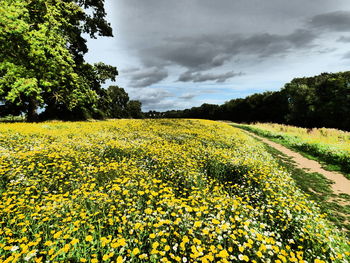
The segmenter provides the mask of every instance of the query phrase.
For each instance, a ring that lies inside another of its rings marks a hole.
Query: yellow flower
[[[77,244],[79,241],[79,239],[74,238],[70,243],[73,245]]]
[[[111,246],[112,248],[116,248],[121,246],[125,246],[126,244],[126,239],[122,238],[117,241],[112,243]]]
[[[239,254],[238,258],[243,261],[249,262],[247,261],[249,261],[249,257],[245,255]]]
[[[46,246],[52,246],[53,244],[53,242],[51,241],[47,241],[43,244]]]
[[[221,250],[218,255],[218,256],[222,258],[226,258],[230,256],[229,255],[227,251],[228,250]]]
[[[66,254],[69,250],[71,246],[70,244],[65,244],[63,248],[62,249]]]
[[[87,235],[89,236],[86,236],[85,240],[88,242],[92,242],[93,241],[93,237],[91,235]]]
[[[215,224],[220,224],[220,221],[214,218],[213,220],[212,218],[212,223]]]
[[[138,248],[134,248],[132,252],[132,254],[136,256],[136,255],[140,253],[140,250]]]
[[[148,208],[146,209],[145,210],[146,215],[147,214],[151,214],[152,213],[152,209]]]
[[[59,232],[56,232],[53,236],[55,239],[59,238],[62,233],[62,231],[57,231]]]
[[[189,242],[189,238],[187,236],[183,236],[182,241],[182,242],[186,243]]]
[[[148,258],[147,254],[141,254],[140,256],[139,254],[139,259],[147,259]]]
[[[155,249],[159,246],[159,243],[157,241],[152,244],[152,248]]]
[[[196,221],[194,224],[194,227],[198,227],[196,228],[201,227],[202,223],[200,221]]]
[[[123,257],[122,256],[118,256],[117,259],[117,263],[122,263],[123,261]]]

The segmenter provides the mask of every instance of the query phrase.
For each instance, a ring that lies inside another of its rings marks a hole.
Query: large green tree
[[[87,33],[93,38],[97,36],[112,36],[112,29],[105,19],[104,0],[0,0],[0,101],[8,105],[15,105],[26,113],[30,121],[36,121],[38,107],[52,110],[58,108],[73,112],[82,107],[88,107],[96,104],[101,85],[107,78],[114,79],[117,73],[116,68],[101,64],[91,66],[84,61],[84,55],[88,50],[82,33]],[[84,10],[90,9],[88,13]]]
[[[126,109],[127,109],[128,117],[132,118],[141,119],[139,118],[144,118],[144,114],[142,112],[142,103],[140,101],[134,100],[132,100],[128,102]]]

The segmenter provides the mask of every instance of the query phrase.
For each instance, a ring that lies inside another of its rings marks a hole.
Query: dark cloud
[[[220,66],[228,59],[232,56],[223,53],[222,46],[216,45],[218,41],[212,41],[212,36],[200,36],[198,37],[189,37],[185,38],[181,37],[177,38],[166,38],[159,44],[151,48],[140,50],[140,58],[144,65],[152,66],[153,65],[178,65],[190,69],[207,69]]]
[[[215,74],[201,72],[218,68],[227,64],[235,57],[251,55],[262,58],[285,55],[291,52],[307,48],[313,45],[313,41],[318,37],[314,33],[305,29],[298,29],[293,32],[285,35],[269,34],[270,33],[257,34],[247,37],[240,34],[210,35],[204,35],[189,37],[173,37],[165,38],[157,45],[150,48],[141,49],[139,52],[139,57],[144,67],[151,69],[145,70],[137,70],[131,74],[131,85],[134,87],[145,87],[154,84],[163,80],[169,75],[165,68],[171,66],[179,66],[184,68],[188,71],[178,77],[178,81],[187,82],[191,81],[196,82],[215,81],[221,83],[242,73],[226,72]]]
[[[189,37],[169,38],[163,39],[162,44],[153,47],[140,50],[139,54],[140,58],[144,65],[157,67],[169,65],[177,65],[186,68],[188,71],[193,72],[208,70],[222,66],[229,62],[233,57],[241,55],[254,55],[258,57],[267,57],[284,54],[305,48],[310,46],[317,36],[310,31],[298,29],[290,34],[284,35],[279,35],[266,33],[262,34],[257,34],[247,37],[238,34],[212,35],[205,35]],[[182,82],[189,78],[189,73],[179,77]],[[202,79],[200,75],[196,79]]]
[[[122,75],[123,74],[127,74],[135,72],[140,70],[140,68],[138,67],[131,67],[133,68],[129,68],[121,70]]]
[[[267,1],[255,0],[238,1],[226,0],[215,1],[211,0],[181,0],[177,1],[169,0],[117,0],[115,4],[115,14],[114,18],[117,25],[119,25],[118,32],[123,35],[127,34],[129,39],[142,35],[142,39],[145,40],[145,36],[150,36],[151,40],[160,39],[167,36],[190,36],[194,34],[233,33],[246,33],[251,34],[257,32],[262,32],[287,33],[293,31],[298,25],[300,20],[331,11],[342,10],[348,6],[348,0],[295,0],[291,1],[287,0],[269,0]],[[143,45],[148,44],[144,42]]]
[[[349,43],[350,41],[350,36],[342,36],[337,39],[338,42]]]
[[[337,50],[336,48],[324,48],[319,50],[318,49],[317,53],[322,54],[329,54]]]
[[[230,71],[222,74],[204,73],[205,74],[200,73],[186,72],[180,75],[178,81],[185,82],[198,82],[215,81],[218,83],[222,83],[226,81],[226,80],[236,76],[240,76],[244,74],[242,73],[235,73],[234,71]]]
[[[297,51],[305,48],[310,46],[317,36],[310,31],[298,29],[290,34],[285,35],[269,34],[270,33],[256,34],[247,38],[243,38],[235,40],[232,45],[228,50],[236,54],[245,54],[256,55],[263,58],[269,57],[277,55],[284,55],[289,53],[293,51]]]
[[[117,0],[106,0],[113,8],[112,18],[115,24],[115,45],[118,46],[115,57],[117,68],[128,68],[122,71],[118,80],[133,91],[131,97],[142,100],[144,109],[161,109],[189,107],[193,104],[208,101],[214,97],[223,101],[231,99],[231,91],[221,92],[211,96],[202,92],[209,88],[215,89],[239,87],[241,94],[247,95],[246,89],[256,89],[258,84],[261,89],[275,88],[300,75],[313,75],[319,72],[335,70],[343,66],[339,62],[339,54],[346,53],[343,57],[350,60],[350,53],[346,52],[344,43],[350,42],[350,19],[350,0],[293,0],[271,0],[267,1],[255,0],[238,1],[226,0],[215,1],[209,0]],[[230,70],[246,72],[241,78],[235,78],[237,73]],[[320,64],[319,61],[328,61]]]
[[[350,31],[350,11],[335,11],[314,16],[309,23],[311,27],[323,30],[327,30],[337,32],[346,32]]]
[[[178,98],[185,100],[191,100],[198,95],[194,93],[187,93],[182,95]]]
[[[147,105],[157,104],[158,103],[165,99],[170,97],[174,97],[175,96],[171,93],[167,91],[162,89],[149,88],[145,89],[139,89],[134,91],[137,92],[137,95],[134,95],[133,98],[142,102],[143,106],[147,107]]]
[[[311,47],[311,45],[310,45],[318,36],[318,35],[310,30],[302,29],[298,29],[291,33],[291,34],[286,36],[286,40],[288,41],[297,48],[299,47],[300,48]]]
[[[130,85],[132,87],[146,87],[159,82],[168,77],[168,73],[167,70],[156,67],[152,67],[152,68],[141,69],[137,69],[133,71],[130,72],[130,80],[131,78]]]

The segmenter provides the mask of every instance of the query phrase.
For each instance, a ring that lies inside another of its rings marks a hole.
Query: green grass
[[[290,173],[300,189],[308,195],[310,199],[316,202],[321,209],[321,212],[326,214],[328,219],[336,225],[340,229],[345,232],[350,239],[350,205],[341,205],[345,202],[349,203],[350,199],[350,195],[342,194],[337,195],[333,193],[331,186],[332,182],[319,173],[310,173],[302,169],[296,167],[295,162],[289,157],[272,147],[266,144],[265,145],[266,149],[277,161],[281,166]],[[272,141],[279,142],[277,139]],[[306,153],[304,156],[308,156]]]
[[[25,116],[17,116],[7,115],[9,116],[0,117],[0,122],[21,122],[25,121]]]

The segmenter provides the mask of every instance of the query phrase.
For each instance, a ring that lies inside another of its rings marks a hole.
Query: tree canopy
[[[99,36],[112,36],[112,28],[105,18],[104,0],[0,0],[0,102],[1,108],[13,113],[23,112],[27,114],[28,120],[35,121],[38,117],[38,107],[42,110],[42,115],[46,118],[60,118],[67,119],[93,117],[99,114],[98,102],[104,94],[102,86],[109,79],[114,81],[118,73],[115,67],[99,63],[92,65],[85,62],[84,55],[88,50],[83,34],[88,34],[92,38]]]

